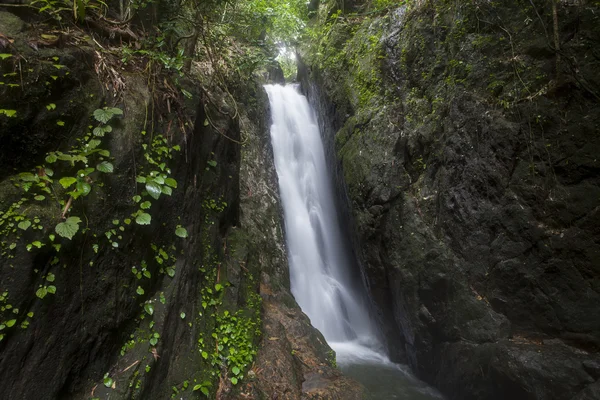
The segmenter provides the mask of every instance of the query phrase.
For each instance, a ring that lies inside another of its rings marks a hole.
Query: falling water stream
[[[266,90],[269,97],[272,117],[271,138],[284,213],[285,228],[289,254],[291,289],[296,300],[311,322],[324,336],[330,346],[336,351],[337,361],[343,371],[361,382],[367,389],[372,400],[401,399],[415,400],[440,398],[433,389],[429,388],[412,376],[405,367],[391,362],[387,356],[376,325],[370,315],[364,287],[359,279],[352,276],[350,257],[344,249],[343,238],[335,207],[334,194],[326,162],[322,141],[314,113],[304,96],[298,93],[296,86],[266,85]]]

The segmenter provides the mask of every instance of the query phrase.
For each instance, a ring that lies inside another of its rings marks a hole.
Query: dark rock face
[[[37,52],[26,43],[35,32],[24,32],[24,23],[12,14],[0,12],[1,32],[14,41],[6,52],[17,48],[33,71],[24,74],[24,89],[18,96],[5,96],[11,89],[0,85],[0,109],[16,109],[16,116],[0,115],[0,218],[9,206],[30,194],[12,184],[16,173],[33,170],[39,174],[48,149],[66,151],[91,137],[88,130],[94,110],[105,105],[122,108],[124,117],[111,121],[112,130],[103,137],[103,146],[110,150],[114,173],[104,177],[93,171],[90,194],[73,202],[72,215],[81,215],[86,223],[72,240],[55,238],[61,249],[54,251],[48,237],[61,220],[62,205],[57,202],[69,198],[56,183],[54,199],[27,200],[21,209],[25,217],[39,216],[40,231],[5,229],[4,218],[0,227],[0,399],[141,399],[198,398],[200,385],[209,392],[209,398],[275,398],[284,386],[290,399],[315,398],[315,392],[326,398],[354,399],[361,393],[357,384],[345,378],[332,365],[330,349],[290,296],[286,255],[281,226],[277,186],[268,133],[267,97],[258,81],[236,82],[229,94],[210,77],[199,74],[178,81],[192,95],[190,100],[175,94],[168,105],[156,100],[151,115],[146,105],[152,96],[146,78],[136,73],[121,72],[124,88],[116,97],[104,89],[94,72],[94,50],[86,46],[43,49]],[[168,138],[157,147],[181,146],[171,159],[164,160],[178,184],[170,196],[163,195],[150,206],[151,226],[137,225],[131,214],[139,208],[133,198],[145,190],[135,177],[162,168],[146,164],[152,143],[161,134]],[[228,327],[245,340],[239,351],[254,351],[253,362],[239,370],[247,376],[235,387],[227,367],[220,368],[223,343],[216,340]],[[52,282],[57,292],[39,299],[35,290]],[[0,62],[3,74],[19,65],[14,56]],[[277,374],[272,361],[289,366],[286,374]],[[177,237],[174,232],[179,224],[187,229],[187,239]],[[54,167],[54,178],[69,168],[61,166]],[[317,381],[321,384],[303,388],[303,381]],[[238,113],[233,112],[232,95],[237,101]],[[171,77],[164,74],[159,81],[168,82]],[[39,239],[41,250],[30,243]],[[160,82],[155,89],[164,90]]]
[[[596,62],[600,23],[597,5],[562,5],[558,10],[561,57],[557,71],[556,56],[543,30],[552,30],[551,8],[540,4],[520,6],[479,2],[449,5],[441,1],[403,9],[352,24],[340,22],[329,26],[330,50],[308,46],[302,51],[304,66],[300,70],[305,91],[320,113],[326,137],[338,158],[336,176],[345,180],[367,283],[382,315],[392,350],[397,346],[418,375],[440,388],[451,399],[547,399],[598,398],[596,365],[599,359],[600,309],[599,161],[600,91]]]

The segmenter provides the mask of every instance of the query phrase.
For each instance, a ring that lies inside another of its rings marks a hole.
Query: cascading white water
[[[342,237],[334,203],[333,191],[327,169],[323,146],[315,116],[305,97],[297,92],[295,86],[267,85],[266,89],[270,100],[272,117],[271,136],[283,207],[289,256],[292,293],[300,306],[338,354],[338,361],[350,356],[383,361],[387,358],[381,352],[382,347],[377,338],[377,334],[368,312],[364,294],[353,288],[357,286],[351,277],[350,263],[342,245]]]
[[[351,263],[344,249],[342,234],[335,207],[333,187],[328,173],[323,146],[315,115],[306,98],[297,92],[296,86],[266,85],[266,89],[270,102],[272,119],[271,138],[283,207],[290,266],[291,290],[297,302],[316,328],[320,330],[329,344],[336,352],[338,364],[350,375],[364,384],[372,400],[395,399],[428,400],[441,398],[436,392],[412,376],[405,367],[392,363],[385,354],[379,339],[377,330],[369,315],[364,287],[352,279]]]

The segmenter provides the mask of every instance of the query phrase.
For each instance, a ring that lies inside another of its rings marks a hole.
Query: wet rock
[[[522,25],[525,18],[550,20],[551,16],[504,4],[481,3],[452,6],[430,3],[355,22],[351,27],[333,26],[329,48],[319,48],[320,56],[310,44],[303,47],[300,77],[305,91],[319,113],[332,164],[341,203],[347,197],[349,209],[341,211],[358,234],[352,241],[361,259],[364,277],[379,311],[390,347],[399,359],[404,357],[419,376],[442,389],[450,399],[570,399],[576,394],[594,396],[600,333],[600,266],[600,233],[598,229],[598,159],[592,155],[599,147],[598,76],[590,71],[588,44],[598,44],[600,21],[597,9],[581,8],[581,20],[566,4],[559,12],[561,38],[572,38],[574,20],[578,20],[579,39],[566,40],[564,50],[580,65],[590,86],[573,84],[573,71],[562,64],[563,79],[556,80],[556,62],[541,25]],[[367,42],[369,37],[379,40],[381,57],[374,61]],[[514,65],[511,56],[528,65],[517,74],[506,69]],[[479,24],[488,17],[501,22],[502,28]]]

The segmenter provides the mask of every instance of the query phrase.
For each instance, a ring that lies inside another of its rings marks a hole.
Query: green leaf
[[[18,228],[23,229],[21,230],[26,230],[31,226],[31,222],[28,220],[24,220],[26,221],[23,221],[18,224]]]
[[[46,107],[48,111],[56,109],[56,104],[52,103],[51,103],[47,105],[46,106]]]
[[[182,318],[180,319],[185,319],[186,315],[185,312],[181,312],[180,316]]]
[[[241,371],[240,370],[237,366],[235,366],[232,368],[232,372],[236,375],[239,375]]]
[[[201,389],[202,385],[198,384],[193,387],[193,391],[196,391]]]
[[[104,161],[97,165],[97,167],[96,167],[98,171],[106,173],[112,173],[114,170],[113,164],[110,163],[106,161]]]
[[[77,179],[73,177],[64,177],[59,180],[59,183],[66,189],[72,185],[73,184],[77,182]]]
[[[15,111],[17,110],[0,109],[0,114],[4,114],[8,117],[15,117],[17,112]]]
[[[104,378],[103,382],[106,388],[111,388],[114,382],[113,379],[107,376],[107,377]]]
[[[54,282],[55,280],[55,275],[52,273],[48,273],[47,277],[46,278],[47,281],[50,282]]]
[[[111,119],[114,114],[114,113],[108,110],[104,109],[96,109],[93,114],[94,118],[98,121],[105,124]]]
[[[65,122],[60,120],[59,120],[55,123],[59,126],[64,126],[65,124]]]
[[[34,200],[41,201],[45,200],[45,196],[41,195],[37,195],[33,198],[36,199]]]
[[[138,287],[136,291],[137,294],[139,295],[143,295],[145,293],[144,289],[139,286]]]
[[[180,226],[176,229],[175,233],[178,237],[185,238],[189,237],[188,236],[187,230],[184,228]]]
[[[78,191],[81,196],[85,196],[88,195],[91,191],[91,186],[86,182],[82,180],[78,180],[76,187],[77,193]]]
[[[230,379],[233,385],[236,385],[238,383],[238,379],[235,377],[231,377],[231,379]]]
[[[202,353],[202,357],[205,359],[209,358],[208,357],[208,353],[204,351]]]
[[[136,218],[136,223],[140,225],[149,225],[151,222],[151,215],[147,213],[143,213],[142,211]]]
[[[151,207],[151,203],[150,201],[146,201],[142,203],[141,202],[140,207],[143,209],[149,209]]]
[[[207,161],[207,164],[212,167],[216,167],[217,166],[217,162],[214,160],[211,160]]]
[[[10,327],[14,326],[15,322],[16,324],[16,319],[11,319],[13,320],[10,320],[6,322],[6,326],[10,328]]]
[[[53,294],[57,293],[56,292],[56,287],[52,285],[49,285],[47,288],[48,293]]]
[[[48,293],[46,288],[44,287],[40,287],[36,292],[36,296],[40,298],[41,299],[43,299],[47,294]]]
[[[152,181],[146,181],[146,185],[145,186],[147,191],[150,195],[152,197],[155,199],[159,198],[162,191],[161,192],[161,187],[156,183]]]
[[[123,111],[119,108],[113,108],[115,107],[109,109],[109,111],[114,115],[122,115],[123,113]]]
[[[13,56],[12,54],[4,53],[0,53],[0,59],[3,60],[9,58]]]
[[[164,193],[166,195],[172,195],[172,191],[171,187],[167,186],[162,186],[161,189],[162,193]]]
[[[91,151],[92,150],[98,147],[101,143],[101,141],[100,140],[94,139],[95,140],[90,140],[87,144],[87,150]]]
[[[138,176],[137,178],[136,176],[136,182],[139,183],[146,183],[146,178],[142,176]]]
[[[72,217],[67,218],[66,222],[73,224],[77,224],[82,222],[80,218],[76,216],[72,216]]]
[[[175,274],[175,269],[171,267],[167,267],[166,270],[167,273],[169,277],[173,278]]]
[[[45,159],[46,162],[52,164],[50,163],[54,163],[57,159],[56,155],[54,153],[50,153]]]
[[[78,224],[82,221],[77,217],[70,217],[64,222],[58,224],[55,228],[56,233],[62,237],[67,238],[71,240],[76,233],[80,229]]]
[[[95,127],[92,132],[94,136],[100,137],[104,137],[105,131],[102,127]]]
[[[133,201],[137,203],[141,200],[141,196],[137,195],[136,195],[131,199],[135,200]]]
[[[164,181],[165,184],[173,188],[177,188],[177,181],[175,179],[171,178],[166,178]]]
[[[144,309],[148,315],[153,315],[154,309],[152,305],[153,304],[147,303],[144,305]]]

